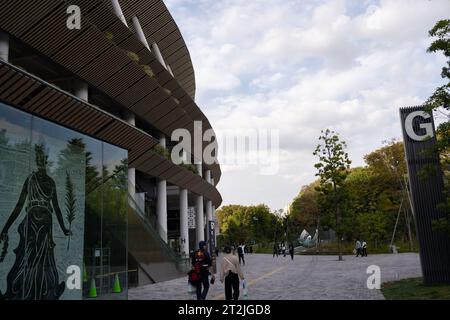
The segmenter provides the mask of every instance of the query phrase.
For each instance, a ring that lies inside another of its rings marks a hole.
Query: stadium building
[[[190,55],[180,31],[162,0],[70,0],[10,1],[0,0],[0,299],[127,299],[127,288],[172,279],[184,274],[189,264],[189,254],[200,240],[208,240],[212,248],[215,244],[215,210],[223,201],[216,187],[222,177],[218,162],[208,164],[193,155],[194,141],[178,155],[184,161],[179,165],[171,155],[172,148],[179,143],[171,138],[175,129],[183,129],[194,137],[194,130],[208,131],[212,129],[210,123],[195,101],[195,77]],[[202,149],[216,141],[201,141]],[[80,27],[75,28],[78,12]]]

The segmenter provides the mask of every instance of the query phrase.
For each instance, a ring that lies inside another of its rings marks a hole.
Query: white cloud
[[[196,74],[197,100],[217,132],[235,128],[272,128],[280,131],[280,173],[274,176],[261,176],[254,167],[240,168],[226,166],[219,187],[224,199],[224,204],[235,203],[249,204],[265,202],[274,209],[281,208],[295,196],[302,185],[314,180],[314,159],[312,155],[320,130],[329,127],[338,131],[349,146],[349,153],[355,165],[363,164],[363,156],[381,145],[381,141],[401,136],[398,112],[400,106],[421,104],[441,82],[440,69],[446,60],[441,56],[425,53],[430,42],[428,31],[438,19],[447,18],[450,11],[450,2],[445,0],[421,1],[391,0],[357,1],[235,0],[167,0],[167,4],[180,28],[190,50]]]

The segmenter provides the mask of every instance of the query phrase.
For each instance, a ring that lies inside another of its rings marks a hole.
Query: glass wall
[[[127,294],[127,151],[23,112],[0,103],[0,299],[71,299],[92,298],[125,299]]]

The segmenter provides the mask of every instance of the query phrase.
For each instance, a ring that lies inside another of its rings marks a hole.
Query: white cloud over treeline
[[[265,128],[278,129],[280,133],[280,170],[277,176],[263,176],[253,167],[233,169],[225,168],[219,187],[225,204],[234,203],[249,204],[266,203],[274,209],[281,208],[297,194],[301,186],[314,180],[314,159],[312,152],[322,129],[330,128],[339,132],[348,145],[350,157],[355,165],[362,165],[364,155],[381,146],[383,140],[401,137],[398,107],[421,104],[442,81],[439,72],[445,61],[443,56],[426,52],[429,42],[428,31],[438,19],[449,18],[450,1],[444,0],[317,1],[312,0],[165,0],[189,47],[196,74],[197,101],[218,133],[233,128]]]

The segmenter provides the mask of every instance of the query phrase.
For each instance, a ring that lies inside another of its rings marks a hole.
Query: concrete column
[[[204,219],[203,198],[203,196],[199,195],[196,200],[197,213],[196,216],[196,233],[197,241],[196,246],[201,241],[205,241],[205,235],[204,228],[205,224]],[[201,164],[196,164],[197,166],[197,170],[199,175],[202,176],[202,164],[200,163]]]
[[[130,205],[134,210],[138,209],[135,207],[136,197],[136,187],[135,189],[136,173],[135,168],[128,168],[128,193],[132,201],[130,201]]]
[[[88,88],[88,84],[86,82],[75,80],[73,88],[74,92],[73,90],[75,96],[87,102],[88,102],[89,92]]]
[[[205,180],[209,183],[211,184],[211,169],[210,171],[209,169],[205,171]]]
[[[158,192],[157,201],[157,210],[158,230],[161,238],[167,243],[167,187],[166,180],[159,180],[157,184],[157,194]]]
[[[126,21],[126,19],[123,13],[120,5],[118,0],[111,0],[112,5],[115,13],[124,24],[128,27],[128,25]]]
[[[207,200],[206,203],[206,228],[207,240],[210,245],[211,241],[211,240],[209,236],[209,222],[213,220],[212,211],[212,202],[211,200]],[[205,180],[209,183],[211,183],[211,169],[210,171],[209,169],[205,171]],[[214,248],[210,248],[211,251]]]
[[[204,226],[204,213],[203,200],[203,196],[197,196],[196,203],[197,212],[196,217],[196,244],[197,246],[200,241],[205,241]]]
[[[4,62],[9,62],[9,42],[10,44],[9,34],[0,30],[0,59],[6,61]]]
[[[213,213],[212,206],[212,202],[211,200],[207,200],[206,203],[206,210],[207,224],[208,226],[208,222],[213,220]]]
[[[180,209],[180,241],[181,253],[189,257],[189,240],[188,217],[188,189],[180,189],[180,197],[179,201],[180,201],[179,205]]]
[[[214,204],[212,207],[212,211],[213,219],[216,223],[215,225],[217,226],[216,211]],[[215,242],[217,246],[217,232],[213,233],[215,234],[214,244]]]
[[[130,168],[129,166],[128,171],[128,191],[130,198],[134,201],[131,201],[130,205],[133,209],[137,210],[136,209],[134,205],[136,202],[136,172],[135,168]],[[133,126],[135,126],[135,116],[134,114],[130,112],[126,112],[124,115],[124,120],[129,124]]]
[[[135,16],[132,18],[132,22],[135,30],[140,41],[150,50],[150,47],[143,31],[141,25],[137,16]]]
[[[166,63],[165,62],[163,58],[159,48],[157,44],[157,43],[154,42],[151,46],[151,49],[157,59],[163,67],[167,69]]]
[[[207,200],[206,203],[206,208],[207,228],[209,224],[210,223],[208,222],[212,220],[212,202],[211,200]],[[211,183],[211,169],[210,171],[209,169],[205,171],[205,180],[209,183]]]
[[[211,242],[209,231],[209,224],[213,219],[212,201],[211,200],[207,200],[206,203],[206,227],[207,241],[210,246]],[[210,251],[214,249],[210,247]]]
[[[157,184],[157,194],[158,192],[157,201],[157,213],[158,227],[159,233],[161,238],[166,242],[168,241],[167,236],[167,185],[166,180],[159,180]],[[160,135],[160,141],[159,145],[165,148],[166,146],[166,139],[164,135]]]

